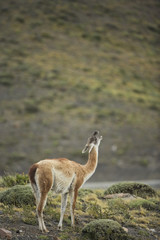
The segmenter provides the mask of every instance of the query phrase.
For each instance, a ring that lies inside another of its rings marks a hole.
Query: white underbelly
[[[63,175],[63,174],[58,171],[54,171],[54,179],[52,189],[55,193],[65,193],[69,192],[71,188],[72,188],[74,183],[75,175],[70,177],[67,177]]]

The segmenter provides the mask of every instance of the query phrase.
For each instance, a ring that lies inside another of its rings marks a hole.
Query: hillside
[[[100,130],[103,138],[100,148],[98,168],[91,181],[147,179],[154,179],[159,178],[160,166],[158,159],[160,152],[158,147],[159,137],[158,115],[160,103],[159,96],[159,28],[160,24],[159,17],[160,2],[156,0],[136,1],[121,0],[87,1],[65,1],[37,0],[31,1],[8,0],[0,2],[0,105],[0,150],[1,154],[0,163],[0,174],[19,172],[27,172],[31,164],[44,158],[65,157],[83,163],[87,160],[87,155],[82,155],[81,152],[90,133],[96,129]]]

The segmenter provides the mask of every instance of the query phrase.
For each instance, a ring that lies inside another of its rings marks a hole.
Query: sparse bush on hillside
[[[7,86],[5,87],[9,87],[13,84],[13,80],[14,76],[11,74],[5,73],[1,74],[0,75],[0,85]]]
[[[29,99],[25,101],[24,104],[24,110],[28,113],[37,113],[39,111],[39,107],[35,101],[33,100],[29,100]]]
[[[22,161],[26,159],[26,155],[24,153],[18,152],[14,152],[10,154],[8,158],[8,162],[9,164],[15,162]]]
[[[148,185],[140,183],[132,182],[123,182],[121,183],[115,184],[108,188],[105,192],[105,194],[123,193],[130,193],[130,194],[145,198],[150,197],[156,196],[157,195],[155,190],[151,187]]]

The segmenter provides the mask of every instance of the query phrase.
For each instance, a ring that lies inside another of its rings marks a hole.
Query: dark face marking
[[[99,131],[95,130],[97,131],[93,131],[95,132],[91,135],[90,139],[89,137],[86,145],[82,152],[83,153],[90,149],[91,145],[92,144],[97,145],[98,141],[102,138],[97,135],[99,135]]]
[[[89,139],[89,144],[93,143],[96,144],[97,144],[99,131],[95,131]]]

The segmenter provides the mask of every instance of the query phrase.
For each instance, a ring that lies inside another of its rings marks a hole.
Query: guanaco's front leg
[[[71,226],[74,227],[75,223],[74,211],[76,203],[77,196],[78,192],[78,190],[74,190],[70,192],[70,206],[71,220]]]

